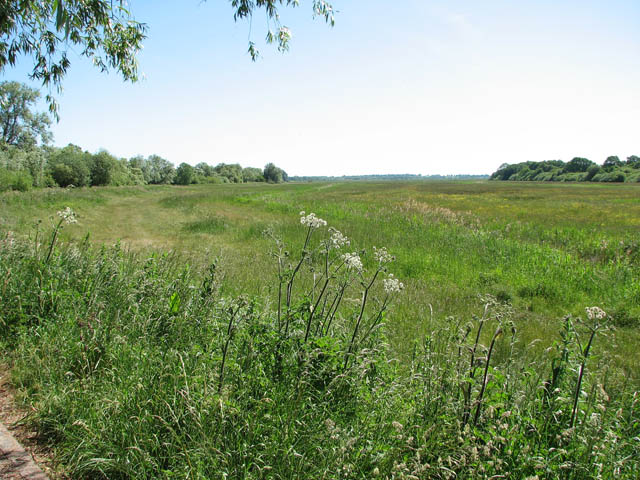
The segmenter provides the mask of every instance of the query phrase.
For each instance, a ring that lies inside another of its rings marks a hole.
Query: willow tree
[[[41,81],[43,85],[59,91],[64,77],[71,63],[67,52],[72,50],[89,59],[102,71],[115,70],[127,81],[136,81],[138,77],[137,56],[142,47],[148,28],[146,24],[136,19],[126,0],[5,0],[0,3],[0,73],[24,56],[31,59],[33,67],[29,77]],[[292,34],[290,29],[280,23],[279,9],[299,6],[299,0],[229,0],[234,12],[233,17],[235,21],[250,20],[259,11],[266,13],[266,41],[276,45],[280,51],[287,51]],[[320,0],[312,0],[311,4],[314,14],[333,26],[334,20],[334,10],[330,3]],[[260,55],[254,42],[250,37],[248,51],[254,62]],[[57,114],[57,105],[50,93],[47,98],[52,113]]]

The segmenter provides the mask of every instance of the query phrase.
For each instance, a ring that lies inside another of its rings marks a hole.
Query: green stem
[[[474,426],[477,425],[478,420],[480,415],[483,397],[485,392],[488,381],[488,371],[491,357],[492,353],[496,340],[502,333],[502,330],[499,326],[495,333],[491,342],[489,350],[485,364],[483,379],[481,390],[478,396],[476,410],[474,418]]]
[[[596,333],[596,329],[593,329],[586,348],[583,353],[583,359],[579,371],[578,381],[576,389],[574,396],[574,401],[571,418],[570,424],[570,428],[574,427],[579,397],[586,363],[592,343]]]
[[[61,218],[54,230],[50,244],[47,256],[45,260],[45,265],[49,262],[55,243],[56,242],[59,230],[63,221],[63,219]]]
[[[346,370],[348,364],[349,356],[352,352],[352,350],[359,328],[364,312],[366,304],[369,291],[375,281],[377,277],[381,270],[377,270],[372,279],[363,292],[362,303],[360,311],[351,339],[347,353],[345,355],[344,370]]]

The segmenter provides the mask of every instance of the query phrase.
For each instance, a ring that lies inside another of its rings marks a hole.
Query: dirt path
[[[0,479],[5,480],[61,480],[65,478],[54,469],[50,451],[37,441],[37,434],[21,423],[28,413],[23,409],[18,408],[14,400],[14,391],[9,382],[9,372],[6,365],[0,363]]]

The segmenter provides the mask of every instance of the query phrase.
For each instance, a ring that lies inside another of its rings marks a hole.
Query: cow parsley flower
[[[300,222],[302,225],[307,226],[311,228],[316,229],[327,225],[326,221],[318,217],[313,213],[305,216],[305,212],[301,210],[300,215],[301,215]]]
[[[332,227],[329,230],[331,234],[330,241],[330,247],[338,249],[346,245],[350,245],[349,239],[336,229]]]
[[[588,307],[585,309],[587,314],[587,317],[591,320],[597,319],[598,320],[604,319],[607,315],[605,311],[604,311],[600,308],[596,306],[592,306],[594,307]]]
[[[387,278],[383,280],[383,284],[385,292],[389,294],[395,293],[399,293],[404,287],[403,283],[398,280],[393,274],[389,274]]]
[[[388,253],[387,249],[385,247],[377,248],[374,246],[373,248],[374,252],[374,256],[378,262],[382,265],[390,262],[396,259],[395,258],[395,257]]]
[[[77,220],[73,211],[70,207],[66,207],[64,210],[60,211],[57,212],[57,214],[66,224],[70,224],[77,223]]]
[[[342,255],[342,259],[348,270],[353,270],[362,271],[363,267],[361,259],[357,253],[353,252],[354,253],[346,253]]]

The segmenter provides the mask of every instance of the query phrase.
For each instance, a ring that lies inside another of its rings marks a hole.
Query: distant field
[[[67,205],[77,211],[79,223],[64,230],[64,239],[80,239],[88,234],[94,243],[113,243],[119,241],[133,249],[174,250],[194,265],[219,257],[225,272],[224,292],[273,296],[275,265],[269,253],[273,243],[262,234],[269,227],[295,250],[300,248],[304,233],[299,224],[299,211],[314,212],[352,239],[352,248],[371,252],[373,246],[386,246],[397,258],[391,269],[407,286],[395,306],[389,323],[392,343],[400,354],[409,352],[412,339],[448,317],[469,318],[480,310],[479,294],[491,294],[515,307],[516,323],[525,342],[541,338],[546,346],[557,337],[561,318],[567,314],[583,316],[585,307],[597,305],[612,315],[617,328],[615,355],[632,376],[637,376],[640,358],[637,352],[640,324],[640,185],[614,185],[498,183],[390,182],[325,184],[160,186],[28,191],[0,195],[0,231],[34,235],[37,220],[51,223],[50,216]]]

